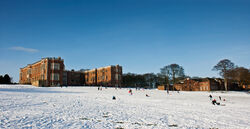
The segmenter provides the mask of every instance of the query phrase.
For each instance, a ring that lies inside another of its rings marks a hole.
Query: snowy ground
[[[166,91],[150,90],[141,90],[137,91],[133,89],[133,95],[128,94],[128,89],[119,89],[109,88],[98,91],[96,87],[69,87],[40,88],[31,86],[13,85],[0,85],[0,128],[95,128],[99,129],[104,128],[123,128],[127,129],[142,128],[154,128],[158,129],[173,128],[223,128],[227,129],[250,128],[250,94],[243,92],[229,92],[225,93],[217,92],[174,92],[167,95]],[[227,101],[220,101],[227,106],[218,106],[212,105],[209,98],[209,94],[212,94],[217,101],[219,95]],[[117,100],[112,100],[112,96],[116,96]],[[145,97],[146,93],[151,97]]]

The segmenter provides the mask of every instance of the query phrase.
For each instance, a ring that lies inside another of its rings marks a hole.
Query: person
[[[210,100],[212,100],[212,95],[210,93],[209,98],[210,96]]]
[[[132,90],[130,88],[129,92],[132,96]]]
[[[149,97],[148,93],[147,95],[146,93],[146,97]]]
[[[116,100],[116,97],[114,96],[111,98],[114,100]]]
[[[212,99],[212,104],[215,105],[216,103],[216,99],[214,99],[213,101]]]
[[[221,100],[221,96],[219,96],[220,101]]]

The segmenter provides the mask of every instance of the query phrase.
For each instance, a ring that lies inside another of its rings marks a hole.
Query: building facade
[[[94,86],[110,86],[117,87],[121,86],[122,80],[122,67],[118,65],[114,66],[113,65],[96,69],[89,70],[85,70],[83,69],[79,71],[70,70],[65,70],[64,61],[64,60],[59,57],[57,58],[43,58],[39,61],[36,62],[32,64],[28,64],[25,68],[20,68],[20,74],[19,83],[22,84],[30,84],[36,86],[63,86],[61,85],[70,86],[81,86],[85,85]]]
[[[58,86],[63,84],[63,78],[64,64],[64,60],[59,57],[57,58],[43,58],[39,61],[36,62],[32,64],[28,64],[26,67],[22,68],[20,68],[20,74],[19,83],[22,84],[31,84],[35,86]]]
[[[183,82],[175,84],[174,83],[174,87],[176,90],[183,91],[211,91],[220,90],[224,90],[224,82],[223,84],[221,79],[206,78],[202,79],[190,79],[189,78],[185,79]]]
[[[89,70],[84,72],[85,76],[85,85],[94,86],[98,85],[97,84],[97,69],[91,69],[93,70]]]
[[[71,71],[65,70],[63,73],[63,85],[66,86],[82,86],[86,83],[85,82],[84,72],[80,71],[76,71],[72,70]]]
[[[113,65],[109,66],[96,69],[88,70],[90,71],[85,71],[85,79],[86,85],[92,85],[103,86],[107,86],[120,87],[122,82],[122,67],[118,65],[114,66]]]

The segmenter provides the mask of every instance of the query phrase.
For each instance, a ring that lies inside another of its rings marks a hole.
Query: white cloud
[[[9,48],[9,49],[17,51],[21,51],[33,53],[40,51],[39,50],[31,48],[26,48],[18,46],[14,47]]]

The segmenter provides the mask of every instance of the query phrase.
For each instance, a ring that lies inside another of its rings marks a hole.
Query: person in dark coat
[[[131,89],[130,88],[129,93],[132,95],[133,94]]]
[[[221,96],[219,96],[220,101],[221,100]]]
[[[215,98],[213,101],[212,99],[212,103],[213,105],[217,104]]]
[[[210,96],[210,100],[212,100],[212,95],[210,93],[209,98]]]

